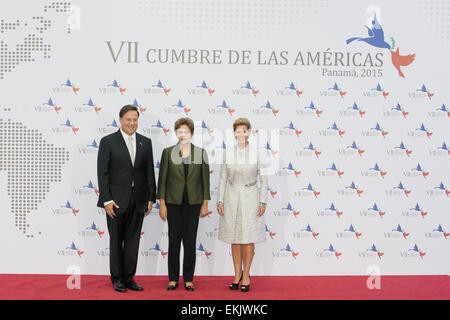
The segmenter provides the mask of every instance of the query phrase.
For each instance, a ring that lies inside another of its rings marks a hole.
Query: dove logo
[[[419,248],[417,244],[414,244],[414,246],[406,251],[400,253],[402,258],[419,258],[423,261],[423,257],[427,254],[423,250]]]
[[[331,244],[330,243],[329,247],[320,251],[316,252],[316,257],[321,258],[329,258],[334,257],[339,260],[342,255],[342,252],[340,252]]]
[[[335,82],[334,85],[333,85],[326,90],[328,91],[320,91],[320,95],[323,96],[339,96],[343,99],[347,92],[345,91]]]
[[[209,136],[212,136],[214,132],[214,129],[213,129],[208,125],[206,123],[203,119],[201,125],[202,130],[204,129],[208,132]]]
[[[300,135],[302,132],[302,130],[301,130],[295,126],[294,125],[292,121],[290,121],[289,125],[285,126],[281,129],[279,131],[279,135],[282,136],[291,136],[295,134],[297,138],[301,136]]]
[[[309,105],[305,106],[301,109],[297,109],[295,110],[297,115],[304,116],[317,116],[319,119],[323,112],[323,109],[315,104],[312,100]]]
[[[295,210],[293,206],[292,206],[290,202],[288,202],[286,207],[281,208],[281,210],[279,211],[273,211],[275,217],[285,217],[293,215],[295,219],[300,213],[300,211]]]
[[[164,251],[162,247],[156,241],[155,245],[147,250],[141,251],[141,256],[148,257],[157,257],[161,256],[164,260],[167,255],[168,255],[168,251]]]
[[[375,126],[376,127],[372,127],[368,130],[364,130],[362,131],[362,135],[366,137],[380,136],[384,138],[388,135],[389,132],[383,129],[381,125],[377,122]]]
[[[328,217],[335,216],[338,218],[339,218],[343,215],[343,211],[338,209],[334,204],[335,203],[331,203],[330,207],[326,208],[323,210],[317,211],[317,215],[321,217]]]
[[[294,150],[296,156],[302,157],[306,156],[307,157],[311,156],[315,156],[317,160],[322,153],[322,151],[318,150],[310,141],[309,145],[300,150]]]
[[[424,85],[426,84],[422,84],[422,86],[414,91],[409,93],[409,97],[412,98],[428,98],[429,101],[431,101],[431,98],[435,95]]]
[[[450,119],[450,111],[446,106],[445,104],[442,104],[442,106],[438,108],[435,109],[435,111],[429,112],[428,113],[430,117],[435,118],[441,118],[446,117]]]
[[[63,206],[62,204],[59,208],[53,209],[52,208],[52,213],[55,215],[64,215],[71,214],[71,213],[75,216],[77,216],[80,210],[75,208],[70,202],[68,199],[67,201]]]
[[[88,144],[83,147],[78,148],[79,153],[82,154],[96,154],[98,150],[99,147],[97,141],[94,139]]]
[[[318,170],[318,175],[322,177],[328,177],[332,176],[334,177],[336,176],[340,178],[344,175],[344,171],[340,170],[337,165],[333,162],[329,168],[328,166],[325,170],[319,171]]]
[[[142,115],[147,111],[148,107],[145,107],[138,103],[137,99],[134,99],[133,103],[131,104],[140,110],[139,111],[141,115],[142,113]]]
[[[347,116],[358,117],[363,118],[366,112],[355,102],[354,102],[352,106],[348,106],[345,110],[339,110],[339,115],[342,116]]]
[[[162,131],[166,137],[169,132],[170,132],[170,129],[166,128],[159,119],[158,121],[149,128],[145,128],[143,129],[144,133],[149,134],[155,134],[159,135]]]
[[[386,211],[380,209],[376,203],[374,203],[372,207],[365,211],[361,211],[360,214],[363,217],[380,217],[381,219],[386,215]]]
[[[145,94],[163,94],[166,96],[168,96],[171,91],[171,89],[166,86],[166,85],[162,83],[160,79],[159,79],[157,83],[153,84],[150,88],[145,88],[143,89]]]
[[[353,141],[351,145],[345,147],[347,148],[343,149],[338,149],[338,154],[348,156],[359,155],[361,158],[364,153],[365,153],[365,149],[364,149],[354,141]]]
[[[371,88],[370,91],[364,91],[363,94],[366,97],[371,98],[375,98],[382,97],[386,100],[389,95],[389,92],[386,91],[380,84],[381,83],[377,83],[377,85],[375,88]]]
[[[69,246],[62,250],[58,250],[57,252],[58,256],[74,256],[78,255],[81,259],[85,251],[81,250],[76,246],[74,242],[72,242]]]
[[[267,154],[271,155],[273,157],[278,156],[278,151],[274,150],[270,145],[268,141],[267,141],[265,146],[261,147],[266,150]]]
[[[101,88],[99,88],[100,93],[103,94],[114,94],[118,92],[122,95],[125,93],[126,89],[127,88],[122,87],[116,79],[115,79],[105,87]]]
[[[356,195],[360,198],[364,191],[364,190],[358,186],[352,181],[350,185],[344,187],[346,188],[342,189],[337,189],[338,195],[345,196],[351,196]]]
[[[319,130],[319,135],[327,137],[328,136],[335,136],[339,135],[342,138],[344,136],[345,132],[345,130],[344,130],[335,123],[337,122],[332,122],[334,123],[325,130]]]
[[[201,84],[198,85],[194,88],[188,89],[188,94],[193,95],[204,95],[209,94],[207,95],[211,96],[215,93],[215,89],[211,88],[206,82],[204,79]]]
[[[86,184],[88,185],[83,185],[81,188],[75,189],[75,194],[80,195],[91,195],[95,194],[97,196],[99,195],[99,191],[97,187],[93,184],[91,180]]]
[[[301,171],[296,169],[293,165],[292,162],[288,162],[290,163],[285,167],[282,167],[282,170],[277,173],[278,176],[288,176],[292,174],[294,174],[297,179],[301,173]]]
[[[395,51],[394,50],[396,47],[396,43],[393,37],[390,38],[392,44],[386,43],[384,32],[382,27],[376,16],[375,12],[373,18],[371,21],[370,25],[365,25],[368,32],[368,37],[353,37],[346,40],[346,44],[348,45],[355,41],[364,43],[376,48],[385,49],[389,50],[391,54],[391,59],[393,66],[397,69],[399,77],[406,78],[401,69],[403,67],[409,66],[413,62],[415,58],[415,54],[409,54],[405,56],[401,55],[399,51],[400,49],[398,45]]]
[[[367,170],[365,171],[361,171],[361,176],[366,177],[381,177],[383,180],[388,173],[388,172],[382,169],[378,164],[379,163],[375,163],[375,165]]]
[[[423,123],[420,126],[413,131],[408,131],[407,134],[408,136],[416,138],[426,137],[431,140],[431,136],[434,134],[428,128],[427,129]]]
[[[197,250],[200,255],[204,255],[208,260],[209,258],[212,254],[212,252],[206,250],[206,248],[202,245],[204,244],[200,243],[197,249]]]
[[[272,252],[272,256],[275,258],[288,258],[292,257],[294,260],[299,254],[299,252],[297,252],[292,248],[291,247],[289,243],[287,243],[285,247],[281,249],[277,252]]]
[[[109,248],[105,248],[104,250],[97,250],[97,255],[101,257],[109,257]]]
[[[80,88],[77,86],[68,78],[65,82],[61,83],[59,87],[57,87],[53,88],[53,92],[56,93],[66,93],[73,92],[76,96]]]
[[[372,247],[369,248],[362,252],[360,252],[358,253],[359,257],[364,258],[369,258],[378,257],[379,260],[381,260],[384,255],[384,252],[382,252],[374,245],[376,244],[372,244]]]
[[[450,156],[450,150],[447,146],[445,140],[442,144],[435,149],[434,150],[430,150],[429,154],[433,156],[440,156],[438,157],[446,156]]]
[[[98,235],[99,240],[104,235],[105,231],[100,230],[95,223],[96,222],[92,222],[92,224],[84,229],[85,230],[80,230],[78,231],[78,235],[82,237],[97,237]]]
[[[47,102],[41,103],[43,104],[39,106],[35,106],[34,109],[37,112],[45,113],[48,112],[53,112],[53,111],[57,113],[58,115],[62,108],[62,107],[56,104],[52,98],[50,97]]]
[[[290,84],[282,89],[276,90],[276,94],[279,96],[291,96],[300,98],[303,93],[303,90],[298,88],[294,83],[295,82],[290,82]]]
[[[274,117],[275,116],[276,117],[279,112],[279,109],[277,109],[272,105],[270,101],[266,100],[268,101],[263,105],[258,108],[253,108],[252,110],[252,114],[255,115],[267,115],[272,113]]]
[[[393,149],[387,150],[387,154],[393,156],[401,156],[405,155],[409,158],[412,152],[413,154],[413,150],[409,149],[404,143],[405,142],[401,141],[400,144]]]
[[[85,103],[82,104],[82,106],[79,106],[75,107],[75,111],[79,113],[95,112],[98,115],[100,111],[102,108],[96,105],[92,99],[93,98],[89,98],[89,100]]]
[[[432,190],[427,190],[426,192],[428,196],[439,196],[441,197],[445,195],[448,198],[450,194],[450,189],[449,191],[442,181],[439,185],[439,186],[434,187]]]
[[[66,121],[66,122],[60,124],[59,127],[52,127],[52,132],[60,134],[60,133],[64,133],[73,132],[74,135],[77,135],[77,133],[79,130],[80,129],[73,124],[68,118]]]
[[[398,185],[393,187],[391,190],[386,190],[386,195],[391,196],[400,196],[404,195],[405,197],[409,197],[409,195],[412,191],[409,189],[400,181]]]
[[[337,233],[336,236],[339,238],[351,238],[355,237],[358,241],[362,234],[362,233],[357,231],[353,224],[349,224],[351,225],[346,229],[344,229],[344,232]]]
[[[306,228],[300,229],[300,232],[294,232],[293,234],[294,238],[310,238],[317,239],[319,235],[319,232],[317,232],[312,228],[310,224],[307,224]]]
[[[390,232],[385,232],[384,235],[385,238],[402,238],[406,240],[407,240],[407,237],[411,234],[404,229],[399,223],[398,226],[395,228]]]
[[[442,225],[440,224],[430,232],[425,233],[425,237],[430,238],[436,238],[443,239],[447,240],[447,239],[450,235],[450,233],[446,231]]]
[[[276,234],[276,232],[272,232],[274,231],[270,229],[266,223],[265,225],[265,231],[269,236],[271,239],[275,239],[274,238]]]
[[[407,217],[420,217],[425,218],[428,214],[428,212],[423,209],[417,202],[415,206],[416,207],[411,208],[408,210],[402,211],[402,216]]]
[[[252,86],[248,80],[245,85],[239,87],[241,88],[233,90],[232,91],[233,95],[253,95],[255,98],[259,92],[260,91],[253,86]]]
[[[406,119],[410,112],[405,110],[405,108],[399,103],[397,103],[397,105],[389,110],[387,110],[383,111],[383,115],[387,117],[403,117],[403,119]]]
[[[404,176],[411,178],[422,177],[426,179],[429,174],[429,172],[427,171],[418,163],[416,167],[411,169],[412,170],[403,172]]]
[[[307,185],[308,186],[303,188],[299,191],[294,192],[294,195],[298,197],[308,197],[314,195],[314,196],[317,200],[319,195],[320,195],[320,191],[317,190],[313,187],[311,183],[310,183]]]
[[[208,110],[209,114],[216,114],[221,115],[228,114],[231,116],[233,116],[233,114],[236,110],[236,108],[231,106],[224,100],[221,101],[223,102],[219,105],[214,106],[216,107],[210,108]]]
[[[118,129],[119,131],[119,125],[115,119],[113,119],[112,122],[106,124],[105,126],[98,128],[99,133],[102,134],[109,134],[117,131]]]

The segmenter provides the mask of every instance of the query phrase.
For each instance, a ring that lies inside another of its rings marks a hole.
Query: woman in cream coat
[[[234,134],[237,141],[237,145],[225,151],[221,167],[217,206],[217,210],[220,215],[218,239],[231,244],[235,273],[234,282],[228,287],[232,290],[237,290],[241,281],[241,292],[247,292],[250,288],[250,269],[254,253],[254,243],[265,241],[265,225],[263,216],[266,207],[267,191],[267,178],[262,173],[262,162],[258,150],[254,147],[249,145],[248,140],[251,126],[249,121],[244,118],[239,118],[233,123]],[[256,182],[259,177],[259,188]]]

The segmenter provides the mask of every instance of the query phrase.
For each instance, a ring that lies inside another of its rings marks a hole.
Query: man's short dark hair
[[[139,111],[137,107],[132,105],[126,105],[122,107],[119,113],[119,117],[122,118],[124,114],[128,112],[129,111],[136,111],[139,118]]]

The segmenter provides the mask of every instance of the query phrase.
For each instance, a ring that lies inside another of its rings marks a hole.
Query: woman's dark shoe
[[[238,283],[234,283],[233,281],[233,283],[229,285],[229,289],[232,290],[238,290],[239,288],[239,283],[242,281],[243,273],[241,270],[241,275],[240,279]]]
[[[184,285],[186,290],[189,291],[194,291],[195,289],[194,285],[193,284],[189,285],[186,285],[186,282]]]
[[[170,290],[175,290],[178,286],[178,282],[176,282],[175,285],[171,284],[168,285],[167,290],[172,291]]]
[[[245,285],[241,284],[241,292],[248,292],[250,289],[250,283],[247,285]],[[250,277],[249,275],[249,279],[250,281]]]

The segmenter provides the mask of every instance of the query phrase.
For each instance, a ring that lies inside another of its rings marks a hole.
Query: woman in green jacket
[[[183,241],[184,254],[183,265],[183,279],[186,290],[191,291],[195,289],[192,282],[195,267],[196,253],[196,241],[199,218],[208,215],[208,200],[210,200],[210,178],[208,158],[205,150],[190,143],[194,132],[194,122],[189,118],[180,118],[175,123],[175,130],[178,141],[176,145],[165,148],[161,156],[157,193],[156,198],[160,200],[160,217],[165,221],[167,217],[169,238],[168,261],[169,284],[167,290],[174,290],[178,285],[180,267],[179,258],[181,241]]]

